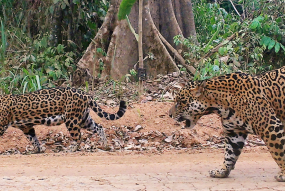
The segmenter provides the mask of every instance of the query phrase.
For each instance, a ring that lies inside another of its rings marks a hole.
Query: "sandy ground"
[[[215,150],[204,150],[193,152],[176,152],[161,154],[144,154],[112,153],[83,153],[59,154],[16,155],[6,156],[0,156],[0,190],[96,190],[108,190],[112,191],[121,190],[148,190],[146,191],[169,190],[284,190],[284,183],[275,182],[274,176],[279,170],[276,164],[273,160],[268,152],[262,151],[260,153],[252,152],[242,154],[236,166],[236,169],[232,171],[229,178],[221,179],[211,178],[207,175],[209,170],[217,168],[221,165],[223,158],[223,149]]]

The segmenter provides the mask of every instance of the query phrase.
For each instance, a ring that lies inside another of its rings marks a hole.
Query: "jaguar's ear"
[[[191,89],[192,93],[195,97],[197,97],[201,96],[202,92],[203,93],[206,82],[204,80],[203,82],[195,87],[196,88]]]

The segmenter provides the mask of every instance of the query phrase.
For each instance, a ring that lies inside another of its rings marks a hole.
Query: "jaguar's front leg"
[[[45,151],[45,147],[41,145],[35,133],[35,129],[32,127],[25,126],[21,126],[20,129],[23,131],[27,138],[32,144],[35,150],[34,152],[37,153],[43,153]]]
[[[225,178],[229,176],[231,170],[235,168],[234,167],[238,158],[241,153],[242,149],[244,145],[245,139],[247,138],[247,134],[245,133],[240,133],[242,132],[237,133],[230,131],[232,132],[226,132],[225,141],[225,151],[223,167],[221,169],[217,170],[211,170],[209,173],[211,177],[218,178]]]

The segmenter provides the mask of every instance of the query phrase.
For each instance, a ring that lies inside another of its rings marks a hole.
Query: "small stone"
[[[148,144],[148,140],[146,139],[142,139],[138,141],[142,144]]]
[[[172,142],[173,138],[173,135],[169,136],[168,137],[163,140],[168,143]]]
[[[135,132],[140,130],[144,128],[140,125],[137,125],[134,130]]]
[[[182,87],[183,86],[179,84],[175,84],[174,86],[173,84],[173,88],[177,89],[181,89]]]
[[[148,101],[152,101],[153,100],[152,96],[147,96],[146,99]]]
[[[135,145],[132,143],[129,144],[125,147],[123,148],[126,150],[135,150]]]
[[[170,100],[174,99],[173,95],[171,93],[167,92],[162,96],[162,97],[166,99],[172,99]]]
[[[140,134],[137,132],[132,132],[130,135],[131,138],[136,138],[140,137]]]
[[[174,77],[178,77],[179,76],[179,72],[173,72],[172,75]]]

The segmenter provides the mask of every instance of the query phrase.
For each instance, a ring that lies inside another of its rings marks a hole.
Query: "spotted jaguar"
[[[192,128],[200,117],[211,113],[215,113],[221,117],[225,138],[225,149],[224,160],[222,168],[217,170],[212,170],[209,172],[211,177],[220,178],[228,177],[230,173],[234,168],[244,146],[248,134],[252,134],[259,135],[265,143],[269,150],[273,158],[282,171],[274,178],[278,181],[285,182],[285,168],[284,147],[285,139],[284,132],[285,112],[285,67],[282,68],[265,73],[258,76],[253,76],[239,72],[212,78],[207,80],[199,81],[191,81],[179,91],[175,99],[175,104],[169,111],[171,117],[179,121],[186,121],[186,127]]]
[[[65,88],[60,87],[56,88],[44,89],[27,94],[19,95],[0,95],[0,136],[2,136],[8,127],[11,126],[18,128],[23,131],[26,136],[31,142],[35,149],[35,152],[42,152],[43,150],[35,133],[34,125],[43,125],[52,126],[64,123],[66,126],[71,136],[75,142],[74,146],[75,150],[81,141],[81,136],[80,129],[83,128],[99,134],[101,141],[106,145],[106,137],[102,126],[97,124],[90,116],[90,108],[102,118],[106,118],[108,120],[116,120],[122,117],[126,110],[126,103],[123,101],[120,102],[120,106],[118,112],[114,114],[111,114],[104,112],[91,96],[80,90],[73,88]]]

